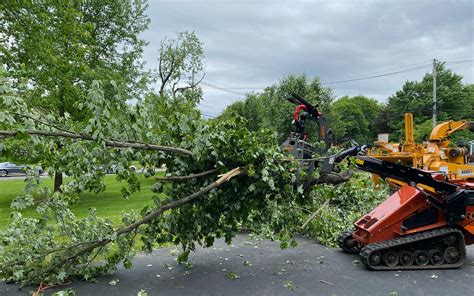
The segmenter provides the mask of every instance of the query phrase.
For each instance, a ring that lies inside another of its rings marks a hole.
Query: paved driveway
[[[339,295],[472,295],[474,279],[474,247],[468,247],[467,264],[460,269],[427,271],[386,271],[380,272],[368,271],[356,260],[357,256],[343,253],[337,249],[327,248],[305,238],[298,238],[297,248],[281,250],[277,242],[252,240],[246,235],[239,235],[229,247],[221,239],[213,247],[206,249],[199,248],[196,253],[190,255],[191,268],[176,263],[174,248],[165,248],[157,250],[152,255],[140,255],[135,258],[133,269],[127,270],[120,268],[116,275],[100,277],[97,283],[76,282],[71,285],[75,290],[77,295],[135,295],[142,289],[150,295]],[[16,285],[8,285],[0,283],[0,295],[27,295],[31,287],[19,292]],[[118,278],[116,285],[108,284]]]

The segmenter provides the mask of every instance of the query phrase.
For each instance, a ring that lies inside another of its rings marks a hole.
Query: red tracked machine
[[[448,180],[446,176],[432,173],[381,160],[363,156],[356,156],[356,165],[359,169],[379,175],[384,178],[393,178],[407,183],[395,192],[377,207],[354,223],[355,229],[341,234],[339,245],[344,251],[352,253],[359,253],[362,262],[369,268],[373,270],[430,269],[457,268],[464,264],[466,256],[466,245],[474,244],[474,183],[465,181]]]

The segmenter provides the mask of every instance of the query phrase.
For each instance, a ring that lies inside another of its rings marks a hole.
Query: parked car
[[[104,170],[107,172],[105,173],[110,174],[116,174],[116,170],[117,166],[116,165],[112,165]],[[133,165],[132,164],[129,168],[133,171],[137,171],[137,167]]]
[[[23,165],[17,165],[13,163],[6,162],[4,163],[0,163],[0,177],[5,177],[9,175],[10,174],[24,174],[25,172],[24,173],[25,166]]]
[[[26,174],[25,170],[26,166],[27,165],[18,165],[13,163],[7,162],[3,162],[5,163],[0,163],[0,177],[5,177],[12,174]],[[39,174],[43,174],[43,170],[41,168],[39,171]]]

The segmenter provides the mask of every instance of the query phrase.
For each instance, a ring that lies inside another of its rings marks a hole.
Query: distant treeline
[[[432,125],[432,75],[428,73],[419,81],[407,81],[401,88],[383,102],[361,95],[352,97],[344,96],[336,99],[331,88],[322,86],[318,77],[310,79],[305,75],[290,75],[284,78],[278,83],[266,88],[261,92],[248,94],[245,100],[237,102],[227,107],[220,117],[224,118],[237,114],[247,119],[247,128],[254,130],[269,128],[275,131],[281,141],[285,140],[289,132],[293,130],[292,120],[294,105],[283,99],[293,92],[298,94],[314,104],[318,104],[320,109],[328,119],[337,141],[350,137],[362,144],[372,144],[380,132],[390,132],[390,140],[398,142],[402,140],[404,135],[404,112],[410,112],[414,113],[415,135],[416,141],[420,142],[427,139],[431,131]],[[438,123],[449,120],[474,119],[474,84],[463,84],[462,76],[445,67],[443,63],[439,63],[437,67],[437,119]],[[464,131],[455,136],[467,140],[474,139],[472,132]],[[317,129],[309,123],[308,128],[309,133],[316,133]]]

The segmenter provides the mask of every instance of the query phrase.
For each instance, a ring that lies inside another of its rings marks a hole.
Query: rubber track
[[[351,236],[352,236],[353,230],[349,230],[344,232],[339,236],[338,245],[343,251],[347,253],[356,254],[360,252],[359,250],[357,251],[352,250],[345,247],[344,244],[345,239]]]
[[[385,270],[428,269],[443,269],[458,268],[464,264],[466,257],[466,251],[463,233],[458,229],[449,227],[445,227],[409,235],[394,239],[377,243],[366,245],[359,253],[362,263],[370,269],[375,270]],[[384,265],[372,266],[367,262],[370,254],[375,251],[379,251],[383,252],[384,250],[430,239],[441,236],[444,236],[452,233],[456,233],[461,241],[457,243],[458,247],[460,245],[462,246],[458,248],[461,256],[459,261],[453,264],[432,265],[418,266],[414,264],[409,266],[404,266],[398,265],[393,267],[389,267]]]

